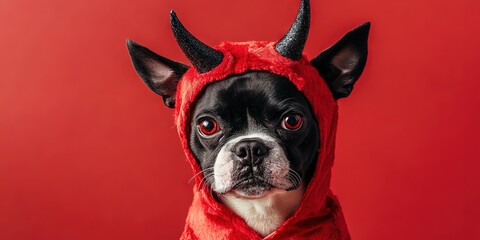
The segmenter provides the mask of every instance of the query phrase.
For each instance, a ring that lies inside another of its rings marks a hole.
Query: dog
[[[224,71],[213,78],[213,72],[232,61],[242,61],[238,56],[227,61],[228,53],[206,45],[189,33],[172,10],[171,15],[172,30],[177,41],[194,68],[161,56],[133,41],[127,39],[127,45],[134,67],[141,78],[151,90],[162,96],[165,105],[176,110],[177,122],[180,135],[184,137],[184,148],[188,157],[194,159],[191,163],[197,178],[197,189],[209,191],[212,197],[204,197],[229,209],[260,237],[273,236],[299,209],[307,189],[314,180],[326,178],[325,185],[329,183],[329,167],[325,175],[312,178],[319,169],[322,152],[323,141],[329,142],[323,134],[317,108],[287,73],[283,74],[282,65],[274,72],[270,66],[257,67],[262,61],[249,69]],[[257,54],[257,49],[267,49],[270,45],[280,57],[270,57],[280,61],[299,61],[322,79],[329,92],[319,93],[319,98],[331,99],[332,104],[350,94],[366,63],[367,53],[367,42],[370,23],[366,23],[349,32],[336,43],[309,62],[303,63],[302,53],[309,29],[310,11],[308,0],[302,0],[296,20],[286,35],[274,44],[263,43],[227,44],[233,52],[241,48],[251,52],[251,56],[265,57],[265,53]],[[184,239],[199,238],[193,227],[187,226],[183,235]],[[318,209],[335,209],[334,200],[320,201]],[[196,96],[178,91],[180,82],[184,90],[199,85]],[[190,70],[192,78],[191,86],[184,85]],[[323,198],[334,199],[327,194],[327,185]],[[344,221],[340,212],[338,223]],[[212,221],[211,226],[223,225]],[[337,235],[347,236],[349,231]],[[206,223],[195,223],[204,227]],[[183,106],[176,106],[181,101]]]
[[[317,125],[307,101],[289,80],[283,77],[266,72],[250,72],[242,75],[230,77],[222,81],[216,82],[209,86],[199,98],[194,107],[190,137],[190,145],[201,166],[208,185],[216,194],[219,199],[241,217],[262,236],[268,235],[281,224],[297,209],[304,190],[303,182],[312,173],[308,172],[317,152],[319,137]]]

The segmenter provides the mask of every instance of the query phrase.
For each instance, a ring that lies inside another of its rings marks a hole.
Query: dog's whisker
[[[289,176],[289,179],[292,183],[295,188],[298,186],[298,180],[295,175],[291,174],[287,175]]]
[[[200,181],[199,185],[198,186],[198,187],[200,190],[203,183],[203,181],[206,179],[202,178]]]
[[[211,168],[207,168],[193,175],[188,181],[188,183],[192,183],[190,182],[197,176],[203,173],[207,173],[206,172],[213,169],[215,167],[209,167]]]
[[[290,168],[289,169],[288,177],[289,176],[291,175],[295,180],[296,181],[291,183],[294,184],[295,188],[301,185],[303,181],[302,180],[301,176],[294,170]]]
[[[202,178],[198,187],[200,189],[202,189],[202,186],[205,184],[206,180],[205,178]]]
[[[199,187],[202,191],[203,190],[207,184],[207,180],[208,181],[205,177]]]
[[[201,186],[204,186],[208,180],[208,179],[212,174],[213,176],[213,173],[209,173],[211,174],[204,175],[199,184],[198,188],[200,189],[204,188]]]
[[[209,177],[213,175],[213,171],[212,173],[210,173],[206,175],[205,175],[202,177],[198,186],[198,189],[202,190],[206,184],[209,178]]]
[[[294,170],[290,168],[290,169],[292,172],[297,178],[301,183],[302,179],[300,175],[298,174],[299,173]]]
[[[295,183],[293,179],[292,178],[292,177],[289,173],[286,177],[286,180],[292,184],[293,186],[294,187],[295,187]]]
[[[210,191],[209,191],[212,198],[214,198],[213,193],[213,191],[210,187]]]
[[[298,179],[292,174],[288,174],[287,176],[288,176],[287,180],[288,180],[293,184],[293,188],[297,188],[299,185]]]
[[[212,173],[210,173],[206,175],[204,175],[204,177],[202,179],[201,183],[199,185],[199,189],[203,190],[210,182],[211,184],[211,179],[210,177],[214,175],[213,171]]]

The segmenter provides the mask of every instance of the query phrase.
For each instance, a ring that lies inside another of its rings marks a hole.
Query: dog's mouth
[[[280,180],[276,180],[271,177],[264,174],[254,174],[250,172],[242,175],[237,175],[236,179],[229,184],[227,188],[221,189],[220,191],[214,190],[216,192],[223,195],[226,194],[232,195],[236,197],[253,199],[265,197],[270,193],[276,192],[276,190],[286,192],[297,189],[300,186],[301,182],[300,178],[292,180],[291,178],[280,178]]]
[[[252,176],[253,177],[245,178],[240,180],[234,185],[230,191],[233,194],[239,197],[248,198],[259,198],[264,196],[267,192],[273,188],[275,187],[271,185],[271,184],[262,179],[258,177]]]

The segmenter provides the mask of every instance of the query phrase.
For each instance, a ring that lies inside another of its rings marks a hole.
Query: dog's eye
[[[292,131],[297,130],[302,126],[303,122],[302,116],[298,114],[289,114],[283,119],[282,124],[281,124],[284,129]]]
[[[214,134],[214,133],[218,132],[219,128],[217,122],[214,120],[210,118],[205,118],[199,121],[198,128],[201,134],[205,136],[209,136]]]

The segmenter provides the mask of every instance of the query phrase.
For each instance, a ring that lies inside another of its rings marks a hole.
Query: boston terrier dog
[[[207,84],[196,97],[190,108],[188,127],[188,147],[201,170],[197,174],[203,176],[199,187],[209,189],[214,199],[230,209],[244,220],[247,225],[263,237],[272,233],[296,212],[301,202],[303,195],[314,173],[320,145],[319,123],[313,112],[311,104],[304,95],[287,77],[264,70],[251,70],[238,74],[231,74],[218,81]],[[349,95],[355,82],[360,76],[366,63],[369,23],[365,23],[347,34],[335,44],[309,62],[315,68],[328,86],[330,93],[335,100]],[[141,78],[151,90],[162,96],[166,106],[173,108],[178,100],[177,86],[183,75],[191,68],[183,64],[167,59],[128,39],[127,44],[130,55],[135,68]],[[198,73],[207,73],[223,62],[223,57],[219,55],[219,51],[204,44],[190,34],[184,27],[172,10],[171,15],[172,29],[179,44]],[[301,59],[309,27],[309,2],[303,0],[295,22],[288,32],[275,46],[275,50],[283,56],[293,59]]]
[[[194,107],[191,124],[190,145],[202,168],[206,184],[215,192],[218,199],[244,219],[246,223],[262,236],[266,236],[286,220],[298,208],[304,189],[304,184],[307,184],[312,170],[311,166],[316,156],[319,143],[318,127],[307,100],[287,78],[270,73],[255,71],[236,76],[232,76],[212,84],[202,93]]]

